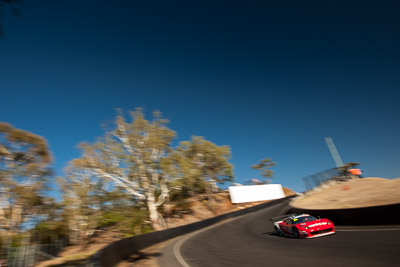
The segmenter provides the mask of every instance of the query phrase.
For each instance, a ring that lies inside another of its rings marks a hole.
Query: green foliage
[[[183,186],[182,185],[181,190],[173,190],[170,195],[170,200],[171,206],[169,215],[173,215],[178,214],[184,212],[184,213],[191,212],[191,204],[189,200],[194,194],[194,191],[190,190],[187,186]],[[200,190],[203,191],[205,190]]]
[[[153,232],[153,230],[151,226],[152,225],[146,224],[142,226],[140,232],[142,233],[140,234],[145,234]]]
[[[277,164],[270,159],[271,158],[265,158],[267,159],[263,159],[257,164],[252,165],[251,168],[258,170],[261,172],[261,176],[264,178],[264,182],[267,183],[268,183],[270,179],[272,179],[274,174],[272,170],[269,169]]]
[[[148,216],[146,211],[137,208],[127,207],[123,211],[120,207],[116,207],[112,209],[114,210],[104,213],[100,218],[98,224],[97,229],[103,229],[111,227],[115,227],[119,231],[127,236],[133,236],[138,234],[142,234],[154,231],[151,226],[148,222]]]
[[[10,242],[11,240],[11,247],[17,247],[21,246],[23,238],[24,238],[24,235],[21,233],[17,234],[16,234],[10,237],[11,238]],[[8,237],[3,236],[1,237],[2,241]]]
[[[119,213],[115,212],[107,212],[100,217],[99,220],[97,227],[98,228],[104,228],[116,225],[118,223],[127,219],[126,217]]]
[[[69,231],[67,223],[64,221],[60,220],[54,221],[56,220],[46,220],[37,224],[35,228],[32,231],[34,240],[35,240],[41,244],[49,244],[53,242],[60,239],[65,238],[68,236],[68,231]]]
[[[197,193],[203,193],[207,191],[211,183],[221,183],[233,181],[232,166],[229,162],[230,156],[230,150],[229,146],[218,146],[209,141],[206,140],[202,137],[193,136],[191,141],[187,141],[181,142],[179,147],[163,162],[164,169],[171,175],[179,178],[177,183],[186,187],[188,191],[193,191]]]
[[[11,246],[13,247],[17,247],[21,246],[23,238],[23,235],[21,234],[17,234],[19,235],[14,236],[12,240]]]
[[[0,178],[1,198],[2,204],[0,207],[0,227],[14,233],[20,230],[21,225],[25,222],[36,218],[49,212],[49,206],[53,203],[50,198],[44,196],[44,192],[47,188],[47,181],[52,172],[49,167],[52,159],[46,140],[42,137],[26,131],[14,128],[11,124],[0,122]]]
[[[131,235],[131,236],[148,233],[153,232],[153,228],[152,227],[150,223],[149,225],[149,217],[146,210],[139,209],[135,209],[133,213],[131,214],[131,218],[129,222],[125,225],[129,224],[129,230],[124,232],[127,234]]]

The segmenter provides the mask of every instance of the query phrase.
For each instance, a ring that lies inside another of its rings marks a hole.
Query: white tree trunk
[[[155,199],[154,194],[150,193],[148,193],[147,196],[147,206],[150,219],[152,226],[155,231],[159,231],[164,229],[163,228],[160,224],[159,221],[159,214],[157,210],[157,207],[155,203]]]

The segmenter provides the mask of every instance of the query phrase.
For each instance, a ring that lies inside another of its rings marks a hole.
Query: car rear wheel
[[[293,227],[292,229],[293,237],[298,238],[299,237],[299,233],[296,227]]]

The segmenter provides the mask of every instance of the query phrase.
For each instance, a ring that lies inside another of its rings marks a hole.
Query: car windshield
[[[308,222],[312,221],[317,220],[317,218],[313,216],[302,216],[304,217],[293,218],[293,223],[296,224]]]

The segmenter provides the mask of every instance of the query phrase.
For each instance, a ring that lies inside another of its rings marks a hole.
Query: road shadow
[[[136,262],[140,260],[149,259],[156,257],[159,257],[163,254],[158,252],[149,253],[141,252],[137,252],[129,257],[129,258],[123,261],[132,263]]]
[[[260,234],[264,235],[279,236],[278,232],[277,234],[276,231],[269,231],[267,232],[262,233]]]

